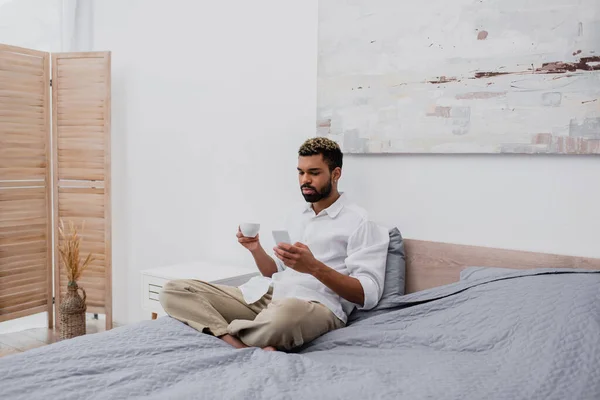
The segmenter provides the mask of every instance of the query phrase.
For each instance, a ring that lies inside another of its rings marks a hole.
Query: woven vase
[[[60,339],[67,339],[86,334],[86,293],[84,289],[79,287],[76,282],[69,282],[66,295],[63,298],[59,308],[60,318]],[[82,291],[84,297],[79,296],[78,290]]]

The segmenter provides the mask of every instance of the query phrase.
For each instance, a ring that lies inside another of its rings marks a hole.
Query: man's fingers
[[[283,257],[290,260],[297,261],[299,259],[299,255],[287,252],[286,251],[283,255]]]
[[[298,253],[302,250],[299,249],[308,249],[308,246],[300,242],[297,242],[293,245],[282,243],[278,244],[278,248],[279,247],[290,253]]]
[[[276,253],[275,256],[279,259],[287,266],[291,266],[295,264],[295,260],[290,259],[285,257],[278,253]]]
[[[285,253],[283,249],[282,251],[279,247],[274,247],[273,249],[276,255],[283,257],[284,253]]]
[[[285,265],[289,267],[294,267],[294,266],[296,263],[296,261],[288,258],[283,257],[277,254],[276,257],[281,260],[284,264]]]
[[[256,238],[249,238],[245,237],[241,236],[243,237],[239,237],[238,241],[240,242],[238,243],[253,243],[258,241],[258,239]]]
[[[276,247],[272,250],[279,256],[285,259],[293,260],[297,260],[299,257],[299,255],[288,252],[278,247]]]
[[[301,248],[294,246],[296,245],[291,245],[285,244],[286,247],[279,246],[281,247],[286,251],[291,254],[298,254],[302,252]]]
[[[294,247],[292,245],[285,243],[280,243],[279,242],[278,247],[284,250],[289,252],[293,252]]]

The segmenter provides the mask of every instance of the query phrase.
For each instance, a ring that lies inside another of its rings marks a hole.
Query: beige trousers
[[[254,304],[246,304],[239,288],[209,283],[196,280],[177,280],[168,282],[160,293],[159,300],[167,314],[201,332],[208,333],[218,337],[228,334],[238,337],[244,344],[254,347],[274,346],[279,349],[288,350],[313,340],[329,331],[343,327],[344,323],[322,304],[291,298],[271,301],[271,290]]]

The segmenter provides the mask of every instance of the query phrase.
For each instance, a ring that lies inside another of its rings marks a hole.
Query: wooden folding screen
[[[0,44],[0,322],[48,310],[48,326],[53,326],[53,269],[54,273],[54,303],[58,307],[67,285],[65,270],[57,250],[59,221],[72,221],[80,227],[85,220],[82,243],[82,256],[92,251],[95,260],[77,283],[87,291],[87,312],[105,314],[107,329],[112,328],[112,300],[110,179],[110,52],[49,54]],[[50,59],[52,59],[52,90],[50,86]],[[51,258],[54,246],[54,264]],[[50,90],[52,97],[50,113]]]
[[[41,312],[48,311],[48,325],[52,327],[53,314],[52,293],[51,199],[50,160],[49,54],[0,44],[0,322]]]
[[[112,328],[111,219],[110,188],[110,52],[95,53],[66,53],[52,54],[52,91],[54,164],[54,215],[56,221],[72,221],[79,226],[86,222],[82,234],[82,256],[91,251],[95,259],[78,282],[87,292],[87,312],[106,314],[106,329]],[[55,269],[55,293],[57,305],[66,291],[67,281],[64,267],[56,252]],[[55,236],[58,243],[58,224],[56,224]]]

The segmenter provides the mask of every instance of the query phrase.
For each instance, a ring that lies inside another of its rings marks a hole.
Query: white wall
[[[252,269],[251,257],[234,241],[238,222],[251,219],[262,222],[265,247],[272,247],[269,230],[276,227],[291,203],[301,200],[295,173],[297,148],[305,138],[314,135],[316,114],[317,0],[285,2],[275,0],[237,1],[212,1],[104,0],[95,2],[94,50],[113,50],[113,186],[114,316],[120,324],[140,319],[140,270],[198,258],[242,263]],[[347,156],[341,187],[383,224],[399,226],[406,237],[587,256],[600,256],[600,159],[596,157],[544,156],[402,156]]]
[[[61,0],[0,0],[0,43],[29,48],[44,51],[61,51]]]
[[[304,138],[314,131],[316,87],[316,2],[244,1],[102,1],[95,2],[94,49],[113,51],[113,222],[114,314],[118,322],[136,320],[140,314],[139,270],[187,260],[204,258],[247,263],[251,269],[251,259],[235,240],[237,225],[242,220],[260,220],[267,239],[290,202],[298,199],[295,151]]]

